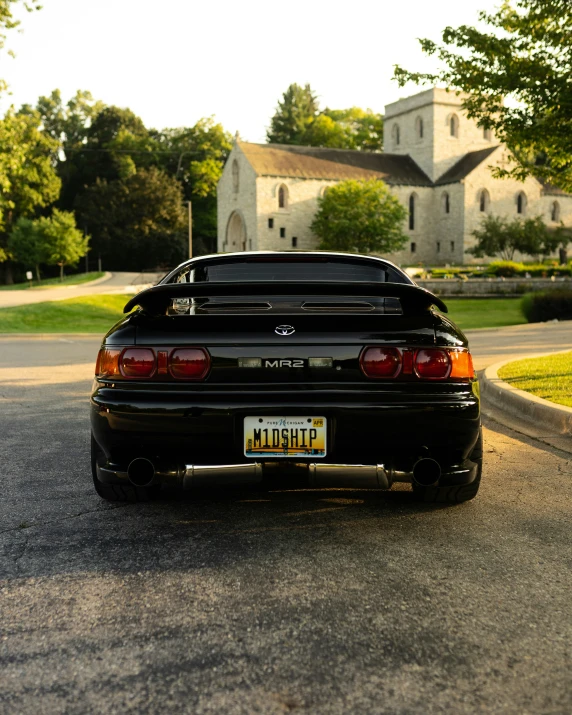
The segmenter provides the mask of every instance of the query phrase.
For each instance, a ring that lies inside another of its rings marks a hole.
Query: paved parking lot
[[[571,571],[572,456],[529,440],[492,422],[486,423],[485,469],[482,490],[474,502],[452,507],[416,504],[404,488],[390,492],[229,490],[194,495],[166,494],[159,502],[143,505],[111,505],[101,501],[91,489],[88,460],[89,430],[87,404],[97,340],[0,341],[0,467],[3,485],[0,512],[0,711],[8,713],[163,712],[222,713],[567,713],[572,710],[571,659],[572,628]],[[504,332],[487,340],[483,334],[472,342],[482,363],[496,359],[501,345],[509,352],[514,341]],[[551,331],[518,338],[563,349],[567,333],[556,325]]]

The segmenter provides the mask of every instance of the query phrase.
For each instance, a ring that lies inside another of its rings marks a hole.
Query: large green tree
[[[401,249],[408,239],[402,227],[408,212],[391,192],[383,181],[373,179],[365,181],[350,180],[341,182],[329,188],[318,201],[318,210],[310,228],[321,240],[319,248],[324,249],[366,253],[370,252],[387,253]]]
[[[271,120],[270,127],[267,133],[268,142],[282,144],[304,144],[303,139],[310,123],[313,121],[318,112],[318,102],[316,96],[308,83],[303,87],[293,82],[288,88],[279,102],[275,113]]]
[[[99,179],[78,197],[76,208],[79,226],[86,229],[92,235],[91,250],[93,254],[105,256],[105,267],[118,270],[132,269],[139,270],[164,266],[171,266],[181,261],[187,256],[188,224],[181,185],[175,178],[155,167],[140,169],[128,178],[111,180]]]
[[[216,187],[232,145],[232,139],[229,133],[225,131],[221,124],[210,117],[201,119],[191,127],[176,128],[150,133],[159,143],[161,167],[180,182],[183,190],[184,200],[193,202],[193,232],[194,254],[216,251],[217,221]]]
[[[271,121],[271,125],[267,133],[268,142],[283,144],[363,150],[368,151],[381,151],[383,147],[383,117],[371,111],[355,107],[339,110],[327,108],[321,112],[315,94],[309,85],[302,87],[293,83],[284,94]]]
[[[9,257],[6,248],[8,236],[17,220],[22,217],[34,218],[39,209],[47,207],[57,200],[60,190],[61,182],[57,174],[53,157],[57,147],[57,141],[41,130],[41,119],[37,112],[25,113],[16,113],[10,110],[0,122],[0,261],[5,260]],[[6,282],[12,282],[11,267],[9,263],[4,268]]]
[[[570,49],[572,38],[572,3],[568,0],[507,0],[493,13],[480,12],[480,20],[488,26],[487,30],[465,25],[456,28],[448,27],[443,30],[441,44],[424,38],[419,41],[426,55],[438,57],[442,70],[423,74],[396,66],[395,77],[401,86],[410,81],[417,83],[441,83],[455,91],[463,92],[463,104],[469,116],[486,128],[493,129],[498,139],[508,145],[517,160],[512,166],[495,170],[499,176],[510,174],[519,178],[532,174],[544,179],[568,191],[572,191],[572,56]]]

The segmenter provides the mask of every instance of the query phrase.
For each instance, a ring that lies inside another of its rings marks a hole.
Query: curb
[[[486,368],[480,380],[481,395],[493,409],[492,416],[513,429],[535,437],[561,448],[563,443],[569,447],[572,436],[572,408],[554,403],[514,387],[500,378],[497,372],[505,365],[520,360],[536,358],[571,352],[570,349],[539,354],[528,354],[495,363]]]
[[[110,271],[105,271],[103,276],[97,279],[95,279],[86,283],[76,284],[71,285],[63,286],[62,287],[70,289],[74,289],[94,286],[109,280],[113,275]]]

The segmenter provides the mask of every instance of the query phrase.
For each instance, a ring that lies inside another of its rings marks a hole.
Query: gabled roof
[[[308,179],[320,179],[337,180],[379,178],[392,185],[433,186],[431,180],[408,155],[366,152],[351,150],[271,144],[257,144],[240,142],[239,146],[256,173],[261,176],[294,177]]]
[[[457,183],[463,180],[498,148],[498,145],[488,148],[467,153],[440,177],[439,177],[435,183],[436,186],[447,184]]]

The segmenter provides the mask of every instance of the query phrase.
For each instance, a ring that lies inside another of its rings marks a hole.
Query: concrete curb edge
[[[555,404],[514,387],[500,378],[497,373],[504,365],[521,360],[571,352],[563,349],[562,351],[539,354],[528,354],[495,363],[486,368],[480,380],[481,395],[494,408],[503,414],[507,414],[512,418],[510,426],[514,425],[513,419],[524,422],[531,428],[536,429],[541,428],[544,434],[550,434],[561,437],[572,437],[572,408]]]

